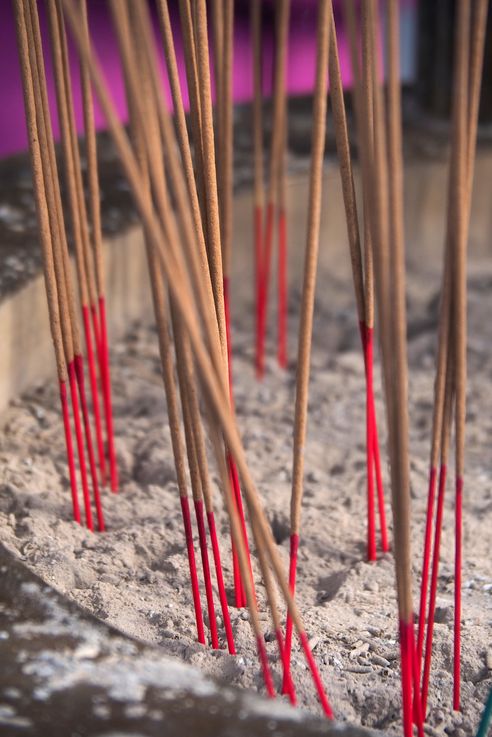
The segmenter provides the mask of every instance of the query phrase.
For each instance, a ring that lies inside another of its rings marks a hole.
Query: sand
[[[70,498],[55,380],[30,392],[9,407],[0,439],[0,539],[11,551],[50,584],[96,616],[130,636],[153,644],[230,684],[263,690],[247,613],[230,608],[238,657],[199,646],[195,641],[188,573],[154,327],[137,325],[113,351],[115,425],[121,477],[120,494],[103,493],[108,532],[94,535],[70,520]],[[351,292],[347,284],[324,273],[316,311],[299,572],[298,598],[309,637],[337,718],[399,735],[400,690],[393,560],[390,553],[371,565],[365,562],[364,376]],[[460,737],[474,733],[492,674],[492,570],[490,555],[490,513],[492,509],[490,434],[492,428],[490,291],[492,274],[481,268],[472,273],[470,291],[470,383],[467,438],[468,446],[464,509],[463,632],[463,714],[452,713],[453,499],[451,482],[446,502],[427,734]],[[234,322],[234,373],[237,414],[248,459],[268,512],[282,558],[288,565],[288,529],[295,371],[295,319],[291,319],[289,372],[283,373],[270,358],[266,380],[258,385],[253,376],[250,312],[248,304]],[[437,303],[431,281],[414,274],[409,292],[411,467],[415,592],[417,598],[425,513]],[[292,656],[299,703],[311,711],[319,711],[312,683],[297,645]],[[226,581],[231,586],[232,574],[227,520],[222,507],[216,472],[211,468]],[[275,644],[264,605],[264,590],[257,586],[267,649],[274,667],[277,686],[281,683]],[[291,314],[298,313],[299,294],[292,290]],[[383,412],[377,371],[378,415],[383,426]],[[387,489],[387,514],[391,516]]]

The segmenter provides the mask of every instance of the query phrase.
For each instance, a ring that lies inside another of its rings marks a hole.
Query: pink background
[[[2,110],[0,116],[0,157],[27,149],[22,91],[17,52],[14,18],[10,2],[2,0],[0,12],[0,67],[2,71]],[[293,2],[291,16],[287,76],[289,93],[295,96],[311,91],[313,84],[316,46],[315,42],[316,0]],[[89,0],[89,22],[94,45],[101,62],[115,102],[122,119],[126,121],[126,108],[115,38],[111,26],[110,16],[105,4],[100,0]],[[248,2],[237,5],[235,30],[234,61],[234,96],[236,101],[246,101],[252,97],[252,67],[249,34]],[[264,94],[269,95],[272,70],[272,40],[271,3],[266,2],[264,45]],[[343,81],[346,86],[351,84],[351,76],[347,45],[345,39],[340,15],[335,5]],[[71,66],[77,122],[80,131],[82,121],[77,59],[71,48]],[[55,135],[59,135],[50,55],[45,53],[50,98]],[[414,24],[413,1],[402,2],[402,28],[406,29],[405,38]],[[187,99],[181,43],[178,29],[179,23],[175,22],[177,51],[186,105]],[[47,39],[47,27],[43,4],[39,2],[39,6],[43,39]],[[104,127],[104,121],[96,103],[96,120],[99,128]],[[164,85],[169,95],[168,86],[163,73]],[[411,70],[406,69],[405,75],[411,74]]]

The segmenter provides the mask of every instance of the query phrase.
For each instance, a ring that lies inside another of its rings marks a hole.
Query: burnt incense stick
[[[283,129],[282,122],[285,111],[286,87],[285,83],[290,7],[290,0],[279,0],[276,4],[276,29],[274,73],[273,104],[272,131],[269,160],[267,208],[266,219],[263,241],[263,248],[261,272],[261,283],[259,305],[259,327],[257,345],[256,368],[258,378],[262,378],[264,371],[264,360],[268,303],[268,296],[273,244],[273,232],[275,215],[278,199],[278,173],[283,140]]]
[[[331,714],[298,609],[290,594],[288,584],[284,577],[282,564],[248,467],[224,385],[214,371],[213,363],[208,355],[200,333],[193,297],[176,256],[176,243],[169,239],[167,248],[163,248],[162,226],[140,188],[142,183],[137,163],[124,131],[119,121],[97,64],[78,27],[78,15],[71,0],[62,0],[79,51],[89,62],[92,80],[112,136],[134,196],[135,203],[157,253],[171,291],[189,337],[198,370],[215,416],[233,456],[244,484],[245,495],[252,518],[259,527],[278,584],[290,611],[320,698],[327,714]],[[244,541],[240,532],[237,536],[236,511],[233,505],[231,520],[238,544],[238,551],[244,563]],[[242,566],[245,588],[249,590],[249,579]]]
[[[253,69],[253,160],[254,178],[253,201],[253,228],[254,250],[254,285],[256,352],[258,354],[259,349],[260,313],[261,264],[263,248],[264,184],[263,126],[263,96],[262,92],[263,76],[262,35],[262,0],[251,0],[251,26]]]
[[[71,490],[73,518],[77,523],[81,522],[69,412],[67,388],[67,369],[65,361],[60,312],[53,255],[49,215],[47,211],[43,167],[41,158],[40,145],[36,116],[35,95],[29,57],[27,30],[22,0],[15,0],[14,5],[16,21],[17,40],[22,77],[26,117],[32,168],[38,225],[43,261],[43,269],[51,335],[54,349],[58,378]]]
[[[296,379],[296,393],[294,427],[293,463],[290,515],[290,556],[289,583],[293,596],[295,592],[297,563],[304,479],[304,449],[307,425],[310,361],[312,342],[312,331],[320,230],[322,186],[322,171],[325,140],[327,103],[328,60],[330,37],[330,20],[331,0],[321,0],[318,13],[317,31],[316,72],[313,107],[313,123],[308,206],[308,221],[304,259],[303,287],[302,292]],[[288,615],[286,629],[286,643],[287,661],[289,664],[292,642],[292,620]],[[284,690],[287,685],[284,679]]]

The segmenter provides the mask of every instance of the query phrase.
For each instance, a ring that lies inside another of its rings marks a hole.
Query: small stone
[[[378,583],[374,580],[373,579],[369,579],[364,582],[364,590],[374,593],[376,593],[379,591],[379,587]]]
[[[488,650],[486,653],[485,658],[485,662],[487,669],[492,670],[492,650]]]

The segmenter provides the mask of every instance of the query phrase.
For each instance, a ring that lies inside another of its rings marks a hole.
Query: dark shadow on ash
[[[320,578],[317,585],[318,593],[316,599],[317,603],[321,604],[333,600],[344,583],[348,576],[349,570],[341,570],[327,576]]]

